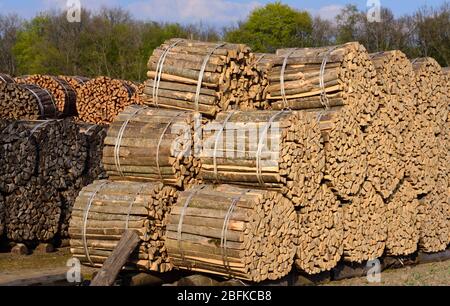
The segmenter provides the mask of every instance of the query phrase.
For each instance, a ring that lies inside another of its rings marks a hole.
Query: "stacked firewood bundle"
[[[0,83],[15,83],[15,81],[10,75],[6,74],[0,73]]]
[[[256,96],[257,92],[253,93],[253,98],[249,91],[254,79],[257,75],[251,65],[254,59],[249,47],[240,44],[218,43],[211,43],[180,39],[172,39],[167,41],[154,51],[148,62],[148,80],[144,91],[146,96],[145,104],[175,109],[196,110],[206,115],[215,116],[218,112],[237,108],[246,109],[254,109],[253,101]]]
[[[203,150],[201,154],[201,169],[200,176],[203,181],[241,185],[279,191],[297,206],[304,205],[314,197],[321,184],[325,163],[321,139],[320,128],[315,116],[305,113],[293,111],[231,111],[218,114],[216,120],[204,128],[203,143]]]
[[[59,117],[60,113],[56,105],[54,97],[46,90],[35,85],[28,84],[0,83],[0,119],[7,119],[29,120],[46,119],[50,119]]]
[[[91,174],[86,169],[88,157],[93,154],[89,152],[86,138],[80,133],[78,125],[70,120],[48,120],[46,121],[3,121],[1,125],[0,138],[1,157],[0,166],[0,193],[4,196],[5,210],[5,230],[8,240],[19,242],[42,242],[53,241],[61,236],[66,236],[67,227],[71,209],[77,194],[86,183],[95,179],[86,177]]]
[[[42,88],[48,91],[54,98],[55,103],[58,110],[64,117],[72,117],[77,115],[76,103],[77,101],[77,95],[75,89],[67,82],[65,80],[58,77],[45,75],[33,75],[29,76],[20,77],[16,78],[16,82],[22,84],[33,84]]]
[[[200,185],[180,193],[176,205],[172,208],[167,224],[166,243],[169,256],[176,268],[208,273],[258,282],[268,279],[275,280],[287,275],[291,270],[299,239],[297,216],[291,202],[279,193],[271,191],[241,188],[227,185],[208,186]]]
[[[174,187],[164,186],[160,183],[152,183],[97,181],[82,190],[79,195],[73,208],[72,217],[70,225],[70,242],[72,254],[84,264],[100,267],[112,252],[126,230],[135,230],[139,235],[141,240],[134,253],[130,256],[127,266],[131,268],[147,271],[166,272],[173,268],[168,258],[164,235],[167,217],[170,207],[176,202],[178,193]]]
[[[196,183],[196,177],[200,169],[200,163],[194,154],[195,135],[198,134],[194,130],[196,124],[201,126],[201,122],[196,123],[196,117],[193,113],[182,111],[164,109],[150,108],[143,106],[131,105],[119,114],[111,125],[104,143],[103,164],[106,171],[111,179],[147,181],[156,181],[182,188]]]
[[[88,123],[101,124],[108,124],[112,122],[116,116],[128,106],[134,103],[133,97],[136,91],[136,87],[131,85],[125,81],[103,77],[98,77],[87,82],[78,90],[79,100],[77,104],[78,115],[81,120]]]

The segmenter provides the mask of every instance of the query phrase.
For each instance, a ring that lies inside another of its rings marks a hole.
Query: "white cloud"
[[[325,6],[317,10],[311,10],[311,11],[315,16],[319,16],[324,19],[333,21],[335,18],[341,11],[344,7],[345,6],[339,5],[327,5],[329,6]]]

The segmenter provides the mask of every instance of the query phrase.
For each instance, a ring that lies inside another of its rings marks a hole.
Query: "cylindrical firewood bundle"
[[[145,90],[147,104],[154,106],[158,105],[170,108],[189,110],[196,110],[206,115],[213,116],[218,112],[236,108],[254,109],[253,102],[249,94],[249,90],[255,76],[252,66],[253,56],[248,46],[240,44],[218,43],[213,43],[179,39],[172,39],[167,41],[154,51],[148,62],[148,79]]]
[[[139,245],[130,258],[127,265],[131,268],[148,271],[165,272],[170,271],[172,267],[167,254],[167,249],[164,242],[164,236],[167,216],[171,207],[176,201],[178,193],[175,188],[166,186],[160,183],[147,183],[116,181],[97,181],[82,190],[79,195],[73,208],[72,217],[69,230],[71,239],[70,243],[73,256],[80,259],[82,263],[94,266],[101,266],[112,252],[118,243],[123,233],[127,230],[135,230],[141,238]]]
[[[16,78],[16,83],[27,84],[33,84],[38,86],[46,90],[53,95],[56,106],[58,110],[63,116],[68,117],[77,116],[77,110],[76,106],[77,100],[77,95],[75,89],[66,81],[55,76],[43,75],[30,75],[32,76],[27,76]]]
[[[298,212],[300,235],[300,241],[295,262],[297,267],[309,274],[316,274],[321,272],[330,270],[337,265],[340,260],[343,253],[343,221],[342,210],[340,207],[340,203],[336,198],[332,191],[325,185],[323,185],[307,207],[302,207]]]
[[[78,114],[80,119],[85,122],[97,124],[108,124],[112,122],[117,115],[133,102],[132,98],[135,92],[135,88],[131,86],[125,81],[108,78],[102,76],[89,81],[79,89],[79,100],[77,103]]]
[[[204,128],[203,143],[203,150],[201,156],[201,167],[200,176],[202,180],[216,183],[235,184],[253,187],[258,186],[266,189],[279,191],[297,206],[307,206],[309,201],[313,199],[322,182],[324,167],[324,156],[319,125],[316,117],[308,113],[293,111],[232,111],[219,113],[216,120]]]
[[[168,253],[172,263],[177,268],[258,282],[268,279],[273,280],[279,279],[289,273],[292,267],[299,240],[298,222],[295,210],[291,202],[279,193],[272,191],[239,188],[227,185],[207,186],[201,185],[181,193],[176,204],[172,209],[167,224],[166,242]]]
[[[15,83],[15,81],[10,75],[6,74],[4,74],[0,73],[0,83]]]
[[[385,249],[387,234],[386,211],[386,207],[381,196],[376,191],[370,182],[365,182],[357,196],[353,197],[352,201],[343,205],[344,247],[343,259],[347,261],[360,263],[367,260],[372,260],[381,257]]]
[[[272,61],[273,66],[269,73],[270,85],[267,90],[269,94],[268,98],[275,109],[289,107],[293,109],[305,109],[341,106],[345,105],[355,109],[358,123],[362,126],[369,124],[371,115],[375,113],[378,108],[378,101],[373,97],[376,81],[376,71],[365,48],[358,43],[354,42],[342,45],[318,48],[290,49],[283,49],[277,50],[278,58]]]
[[[368,179],[379,193],[386,199],[390,196],[403,178],[405,171],[404,162],[406,157],[405,148],[412,147],[408,144],[404,145],[404,142],[410,142],[409,138],[403,137],[408,127],[414,119],[413,94],[411,90],[411,84],[414,83],[414,75],[411,63],[407,57],[400,51],[389,51],[376,53],[370,55],[372,61],[377,71],[378,98],[380,102],[380,107],[373,117],[371,125],[366,129],[366,138],[368,149]]]
[[[195,183],[197,175],[200,169],[200,162],[194,154],[194,144],[199,142],[193,140],[199,132],[193,132],[196,124],[201,128],[201,122],[196,121],[197,116],[191,112],[153,108],[134,105],[128,107],[118,115],[110,127],[106,138],[103,159],[104,168],[111,179],[147,181],[159,181],[172,186],[185,187]]]
[[[417,250],[419,239],[419,226],[418,217],[419,203],[417,199],[416,192],[408,181],[404,181],[389,199],[386,210],[387,228],[386,253],[392,256],[399,256],[412,254]]]
[[[27,120],[48,119],[57,118],[60,114],[56,106],[53,96],[46,90],[35,85],[27,84],[0,83],[0,118],[5,119]]]
[[[85,185],[90,184],[95,180],[107,179],[107,175],[102,162],[104,145],[104,140],[106,136],[108,130],[107,126],[97,125],[85,123],[77,123],[80,129],[80,133],[84,136],[88,147],[88,153],[86,169],[87,169]]]
[[[273,77],[269,79],[269,73],[272,66],[273,60],[277,57],[275,54],[263,53],[256,53],[252,65],[255,71],[255,78],[253,78],[253,83],[250,88],[249,92],[251,96],[254,100],[254,104],[256,108],[261,109],[270,109],[270,104],[267,98],[267,89],[271,81],[274,81]]]
[[[177,203],[172,209],[167,223],[166,244],[171,263],[177,268],[258,282],[268,279],[273,280],[279,279],[289,273],[292,267],[299,240],[298,223],[294,207],[290,201],[277,192],[263,190],[247,189],[226,185],[209,186],[201,185],[180,193]]]

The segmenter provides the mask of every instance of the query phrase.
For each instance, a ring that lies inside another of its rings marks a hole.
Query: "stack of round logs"
[[[56,103],[52,95],[46,90],[35,85],[29,84],[0,83],[0,118],[5,119],[30,120],[45,119],[50,119],[59,117],[60,113],[56,107]]]
[[[111,179],[147,181],[159,181],[169,185],[180,187],[186,187],[196,182],[196,177],[200,169],[200,162],[194,155],[195,134],[194,129],[196,123],[201,127],[201,122],[196,122],[196,115],[190,112],[164,109],[150,108],[143,106],[131,105],[119,114],[109,128],[105,143],[103,158],[104,167]]]
[[[249,111],[245,112],[237,111],[219,113],[215,121],[205,127],[203,138],[203,150],[201,156],[201,169],[200,176],[202,180],[217,183],[225,183],[249,186],[258,186],[265,189],[279,191],[297,206],[306,205],[308,201],[312,200],[320,186],[323,177],[324,163],[325,163],[319,125],[315,117],[309,114],[295,111]]]
[[[22,84],[33,84],[42,88],[48,91],[54,98],[55,103],[58,110],[64,117],[72,117],[77,115],[76,102],[77,104],[77,95],[75,90],[69,83],[62,79],[54,76],[42,75],[33,75],[29,76],[20,77],[16,78],[16,82]]]
[[[0,73],[0,83],[15,83],[15,81],[11,76],[6,74]]]
[[[79,100],[77,104],[78,115],[81,121],[89,123],[100,124],[108,124],[112,122],[116,116],[128,106],[134,103],[133,98],[136,91],[136,87],[132,86],[125,81],[113,79],[106,77],[98,77],[87,82],[78,90]]]
[[[259,282],[267,279],[276,280],[288,274],[292,267],[299,239],[298,223],[294,207],[289,200],[285,198],[279,193],[265,190],[247,189],[227,185],[207,186],[203,185],[194,187],[181,193],[176,204],[172,209],[167,224],[166,242],[168,253],[174,265],[178,268]]]
[[[146,83],[145,93],[146,99],[145,103],[154,106],[161,106],[169,108],[188,110],[196,110],[206,115],[214,116],[219,112],[238,107],[242,109],[254,109],[253,100],[249,92],[250,86],[256,76],[255,72],[251,64],[254,59],[249,47],[241,44],[231,44],[211,43],[180,39],[172,39],[167,41],[155,50],[148,63],[148,75],[149,79]],[[254,97],[258,93],[254,92]]]
[[[166,272],[172,270],[172,265],[169,260],[164,242],[164,235],[167,217],[170,208],[176,201],[178,193],[175,188],[166,186],[160,183],[118,182],[104,181],[97,181],[82,190],[73,208],[72,217],[70,225],[71,251],[74,257],[80,259],[82,263],[94,266],[101,266],[112,252],[126,230],[135,230],[139,235],[141,240],[138,247],[128,260],[128,266],[147,271]]]

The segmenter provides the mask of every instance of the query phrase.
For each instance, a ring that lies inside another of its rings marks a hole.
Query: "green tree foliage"
[[[304,11],[298,11],[290,7],[279,2],[268,4],[264,7],[255,9],[250,15],[246,22],[241,23],[237,29],[229,30],[225,35],[225,40],[238,43],[246,43],[256,52],[274,52],[276,49],[284,47],[303,47],[311,45],[311,34],[313,30],[313,24],[312,19],[309,13]]]

